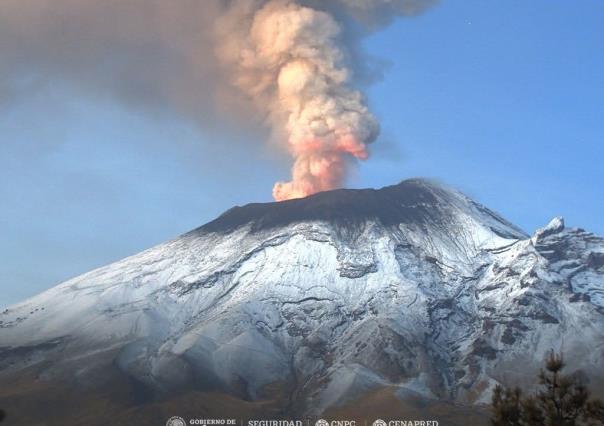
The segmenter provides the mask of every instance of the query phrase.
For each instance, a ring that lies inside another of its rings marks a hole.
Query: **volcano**
[[[216,219],[173,240],[75,278],[0,313],[0,404],[8,413],[7,424],[142,424],[162,424],[173,415],[201,418],[352,418],[369,420],[399,416],[438,420],[440,424],[487,424],[486,406],[496,383],[531,386],[548,350],[562,350],[571,368],[589,372],[590,387],[598,394],[604,393],[604,239],[579,228],[567,228],[559,216],[531,236],[462,193],[430,180],[412,179],[382,189],[336,190],[288,201],[234,207]]]

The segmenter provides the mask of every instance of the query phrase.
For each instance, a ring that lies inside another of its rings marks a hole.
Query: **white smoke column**
[[[266,111],[266,118],[274,131],[274,137],[286,139],[289,152],[294,159],[291,182],[279,182],[274,186],[273,195],[276,200],[304,197],[313,193],[335,188],[342,184],[350,158],[364,160],[368,157],[367,145],[374,140],[378,132],[378,124],[363,102],[361,94],[349,87],[350,70],[345,67],[345,55],[339,41],[340,27],[330,14],[286,0],[273,0],[256,10],[249,1],[247,9],[240,1],[226,17],[239,25],[245,21],[240,14],[253,11],[248,27],[226,45],[218,43],[218,55],[232,72],[233,83],[253,99],[257,107]],[[223,31],[233,34],[232,27],[223,20],[218,23],[219,33],[218,40],[230,40]]]

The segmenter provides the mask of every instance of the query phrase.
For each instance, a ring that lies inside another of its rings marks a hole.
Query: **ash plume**
[[[0,17],[0,93],[11,93],[11,98],[0,99],[5,104],[24,92],[15,88],[40,86],[28,82],[35,80],[66,83],[81,89],[109,95],[134,106],[160,108],[196,121],[201,127],[219,123],[228,127],[240,122],[259,121],[271,130],[271,146],[287,151],[293,160],[291,181],[275,183],[272,194],[277,201],[300,197],[341,186],[351,162],[368,159],[368,146],[379,134],[379,125],[367,107],[362,95],[352,84],[355,67],[350,58],[357,46],[345,35],[360,28],[366,33],[386,25],[395,17],[420,13],[435,0],[204,0],[178,0],[167,2],[158,0],[92,1],[66,0],[3,0]]]

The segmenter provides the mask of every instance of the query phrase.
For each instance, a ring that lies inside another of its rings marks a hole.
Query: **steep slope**
[[[338,190],[280,203],[256,204],[233,208],[215,220],[176,239],[71,280],[3,312],[0,316],[0,381],[35,369],[37,380],[67,382],[71,388],[101,389],[115,373],[132,385],[131,405],[160,401],[186,391],[216,392],[249,401],[260,401],[280,395],[274,404],[282,415],[316,414],[344,405],[378,389],[388,387],[403,400],[411,396],[472,404],[486,402],[495,383],[530,381],[547,350],[562,348],[575,365],[589,370],[595,383],[604,384],[604,240],[580,229],[566,229],[559,218],[530,237],[494,213],[456,191],[425,180],[415,179],[378,190]]]

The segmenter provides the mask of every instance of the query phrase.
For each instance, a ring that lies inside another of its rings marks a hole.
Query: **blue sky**
[[[445,0],[420,17],[402,20],[366,40],[365,49],[386,64],[382,77],[366,90],[369,104],[381,123],[383,133],[372,148],[372,158],[358,167],[349,180],[349,187],[381,187],[415,175],[437,178],[461,190],[530,232],[557,215],[564,215],[569,226],[579,226],[603,235],[604,129],[604,3],[598,0],[576,2],[543,0],[523,1]],[[0,306],[9,305],[48,288],[68,278],[136,252],[201,225],[235,204],[269,200],[273,181],[289,177],[289,167],[266,148],[259,133],[230,135],[238,141],[225,144],[221,135],[202,130],[178,117],[131,108],[102,95],[80,92],[66,82],[54,82],[0,105],[0,293]]]

